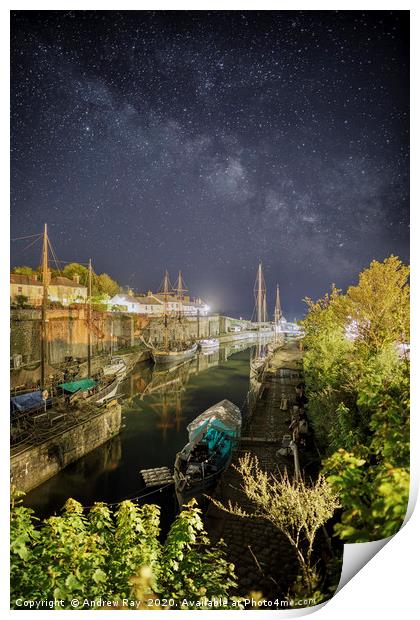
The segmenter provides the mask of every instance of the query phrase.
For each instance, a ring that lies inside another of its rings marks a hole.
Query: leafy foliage
[[[13,268],[12,268],[11,272],[15,274],[31,276],[36,274],[36,271],[31,267],[23,265],[24,266],[17,266]]]
[[[120,288],[119,284],[111,278],[108,274],[104,273],[98,275],[92,272],[92,296],[94,297],[113,296],[119,292]],[[63,272],[65,276],[71,279],[74,275],[78,275],[80,279],[80,283],[87,286],[88,282],[88,270],[85,266],[78,263],[70,263],[64,268]]]
[[[408,268],[392,255],[381,263],[375,261],[360,275],[358,286],[352,287],[344,295],[333,286],[331,294],[316,302],[307,299],[308,313],[304,321],[304,368],[308,400],[308,411],[317,440],[328,456],[324,463],[324,471],[328,480],[340,494],[343,511],[340,523],[336,525],[336,533],[347,542],[363,542],[391,535],[397,531],[403,521],[407,505],[409,484],[409,361],[398,355],[397,346],[409,342],[409,309]]]
[[[230,590],[236,585],[233,565],[226,561],[222,542],[211,546],[203,527],[200,512],[193,499],[179,514],[172,525],[165,542],[160,543],[159,506],[146,505],[141,508],[129,501],[122,502],[114,515],[105,504],[96,503],[85,516],[82,506],[73,499],[67,500],[62,515],[50,517],[38,525],[32,510],[22,506],[16,494],[12,499],[11,514],[11,592],[12,608],[17,598],[34,599],[63,599],[67,608],[71,608],[70,601],[77,598],[81,607],[84,600],[101,597],[110,600],[134,599],[142,601],[141,608],[148,608],[147,599],[173,599],[182,609],[184,599],[202,602],[200,607],[206,607],[208,601],[215,597],[229,597]]]
[[[14,303],[19,307],[23,307],[27,305],[29,301],[29,299],[27,296],[20,294],[19,294],[15,296]]]

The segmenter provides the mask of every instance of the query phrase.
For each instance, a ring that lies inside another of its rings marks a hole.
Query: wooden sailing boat
[[[179,272],[178,282],[176,291],[177,293],[176,298],[178,302],[178,311],[177,322],[182,331],[181,338],[177,339],[175,333],[175,338],[170,341],[169,334],[169,330],[174,318],[169,309],[169,303],[171,287],[168,273],[166,269],[161,292],[163,295],[163,344],[162,348],[152,347],[151,352],[152,358],[155,364],[164,365],[171,365],[178,364],[194,356],[197,350],[197,344],[191,342],[185,341],[183,326],[184,315],[183,310],[183,297],[185,290],[181,272]]]
[[[125,376],[127,368],[123,360],[111,358],[111,363],[102,368],[102,374],[91,390],[89,390],[87,395],[82,391],[83,398],[89,402],[100,404],[114,397],[117,392],[119,384]],[[87,323],[88,327],[87,340],[87,344],[88,378],[92,377],[92,373],[91,360],[92,356],[91,333],[93,328],[92,313],[92,262],[89,258],[88,267],[88,288],[87,309]],[[71,387],[73,388],[76,382],[72,382]]]
[[[109,376],[92,377],[91,368],[91,330],[92,326],[91,307],[92,273],[91,261],[89,259],[87,314],[87,323],[88,327],[87,344],[88,378],[67,382],[47,375],[49,367],[48,360],[48,320],[49,286],[51,279],[49,265],[49,247],[54,257],[54,252],[48,236],[47,224],[44,224],[41,265],[43,293],[41,311],[41,350],[40,381],[38,389],[25,390],[14,396],[11,401],[12,409],[20,414],[25,414],[41,412],[56,406],[63,400],[65,405],[80,399],[95,404],[99,404],[114,397],[122,377],[121,375],[105,373]]]

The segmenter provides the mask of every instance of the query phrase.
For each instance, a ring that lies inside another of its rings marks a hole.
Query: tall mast
[[[168,298],[170,286],[169,276],[167,270],[165,270],[163,285],[164,305],[164,350],[167,351],[168,349],[168,310],[167,312],[168,304]]]
[[[88,377],[91,377],[91,307],[92,285],[92,265],[91,260],[89,257],[88,272],[88,304],[87,308],[88,316],[88,337],[87,335],[88,341]]]
[[[274,321],[277,326],[280,322],[282,315],[281,305],[280,300],[279,286],[277,283],[276,294],[276,300],[274,316]]]
[[[264,308],[265,306],[265,299],[266,289],[263,274],[262,268],[262,264],[260,261],[258,268],[257,276],[254,289],[256,305],[256,315],[257,323],[259,324],[265,320],[265,316],[266,312]]]
[[[181,271],[179,271],[176,285],[175,290],[178,301],[179,307],[178,317],[181,329],[180,328],[181,337],[181,341],[185,340],[185,332],[184,325],[182,321],[183,315],[183,309],[184,311],[183,302],[184,296],[188,289],[187,289],[185,284],[183,280]]]
[[[267,305],[266,296],[266,292],[264,289],[263,296],[263,321],[264,323],[267,322]]]
[[[43,296],[41,318],[41,388],[44,389],[46,380],[46,368],[47,346],[47,317],[48,295],[49,272],[48,269],[48,240],[47,225],[45,222],[44,226],[42,260],[42,272]]]
[[[186,293],[188,289],[187,289],[183,280],[181,271],[179,271],[177,282],[175,289],[178,299],[182,299],[184,295],[184,293]]]

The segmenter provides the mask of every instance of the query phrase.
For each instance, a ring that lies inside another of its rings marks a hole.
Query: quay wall
[[[68,465],[74,462],[115,436],[120,432],[121,424],[121,405],[115,401],[112,405],[102,408],[99,412],[88,419],[49,438],[43,442],[35,445],[29,445],[17,452],[11,453],[11,483],[19,490],[27,492],[49,479]]]
[[[62,364],[68,356],[83,359],[87,357],[88,337],[90,333],[92,355],[107,353],[111,350],[116,351],[142,345],[144,340],[157,344],[163,340],[163,323],[162,318],[129,313],[117,313],[92,311],[92,326],[88,327],[87,309],[83,305],[79,308],[53,308],[48,311],[47,330],[47,362],[53,367]],[[11,369],[33,367],[40,363],[41,353],[41,313],[39,309],[11,309]],[[245,327],[247,322],[225,316],[214,315],[210,316],[187,317],[182,327],[178,326],[175,320],[170,328],[170,338],[198,338],[217,337],[222,334],[226,334],[233,325],[241,324]],[[233,334],[228,334],[227,339],[235,339]]]

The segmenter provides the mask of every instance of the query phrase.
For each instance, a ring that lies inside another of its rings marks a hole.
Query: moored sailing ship
[[[255,300],[255,316],[259,331],[266,324],[267,320],[266,287],[262,267],[262,263],[260,262],[258,267],[257,276],[254,288]],[[256,377],[263,370],[266,360],[267,351],[266,348],[266,343],[262,343],[261,334],[259,333],[257,343],[250,361],[250,374],[251,378]]]
[[[194,357],[197,350],[197,344],[194,342],[185,338],[184,322],[182,298],[185,291],[181,273],[179,273],[178,281],[176,289],[178,304],[178,310],[174,317],[169,311],[169,295],[171,287],[168,272],[165,272],[162,288],[163,298],[163,339],[162,348],[151,346],[151,355],[155,364],[165,366],[176,365]],[[169,332],[170,324],[175,322],[181,331],[180,337],[169,338]]]

